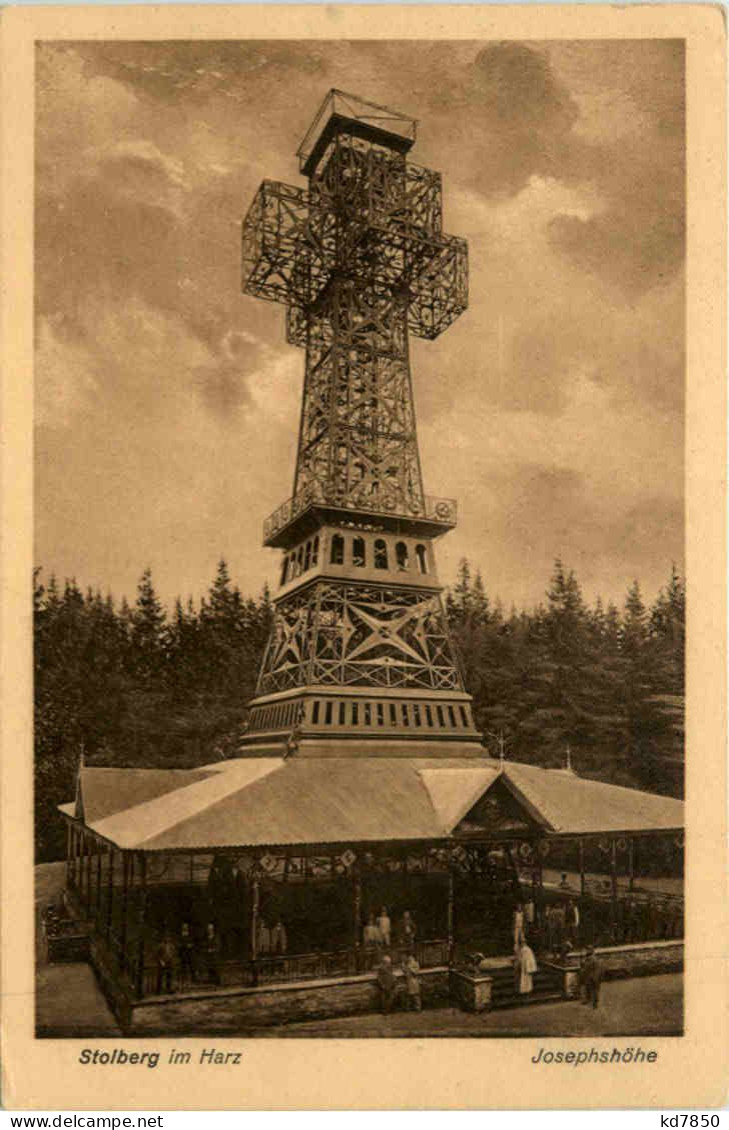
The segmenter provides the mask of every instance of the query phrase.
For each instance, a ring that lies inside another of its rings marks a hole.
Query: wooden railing
[[[247,959],[222,960],[216,965],[217,980],[210,969],[201,969],[193,980],[185,980],[178,965],[173,969],[169,979],[161,976],[157,965],[145,963],[142,982],[142,996],[168,992],[186,992],[201,989],[238,986],[247,987],[355,975],[374,971],[380,965],[384,951],[379,948],[364,948],[345,948],[324,952],[289,955],[268,955],[259,957],[254,961]],[[413,949],[422,970],[448,964],[449,945],[446,939],[418,941]],[[400,967],[410,951],[394,947],[387,951],[392,958],[395,968]]]

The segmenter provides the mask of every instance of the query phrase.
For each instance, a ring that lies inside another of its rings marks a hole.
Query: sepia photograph
[[[682,1033],[684,604],[683,549],[684,244],[684,42],[666,39],[631,42],[285,42],[39,43],[37,63],[36,824],[40,913],[38,1035],[255,1033],[286,1037]]]
[[[518,1105],[604,1103],[619,1074],[627,1096],[652,1095],[658,1073],[690,1086],[680,1062],[695,1062],[726,991],[726,891],[716,885],[725,816],[722,541],[722,398],[715,350],[702,353],[695,315],[706,247],[716,248],[715,289],[701,291],[707,332],[721,307],[723,229],[699,235],[690,192],[699,168],[690,97],[700,56],[676,11],[661,24],[648,13],[538,16],[393,9],[333,8],[287,13],[274,31],[264,12],[181,16],[178,32],[162,9],[129,12],[43,18],[23,41],[32,93],[32,188],[23,204],[32,220],[32,609],[28,595],[28,762],[16,813],[29,865],[15,868],[5,898],[27,915],[24,1039],[51,1065],[57,1094],[117,1095],[124,1076],[186,1080],[178,1100],[190,1110],[212,1097],[197,1075],[228,1077],[213,1106],[309,1106],[321,1071],[339,1075],[320,1105],[466,1106],[504,1102],[510,1072],[528,1072]],[[393,1082],[374,1095],[379,1049],[393,1049]],[[580,1070],[545,1091],[562,1063]]]

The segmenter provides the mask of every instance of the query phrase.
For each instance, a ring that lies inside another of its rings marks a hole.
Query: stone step
[[[505,966],[491,971],[492,981],[492,1000],[494,1007],[510,1007],[545,999],[562,999],[562,986],[560,974],[550,969],[539,969],[533,976],[533,991],[529,994],[519,994],[515,989],[514,971],[511,967]]]
[[[546,990],[540,991],[535,988],[531,994],[515,994],[500,996],[492,998],[492,1008],[499,1010],[555,1001],[564,999],[561,991],[553,990]]]

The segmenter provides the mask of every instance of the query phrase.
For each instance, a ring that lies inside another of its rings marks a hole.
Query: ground
[[[456,1036],[498,1037],[680,1035],[683,1023],[683,1001],[682,978],[681,974],[666,974],[657,976],[610,982],[603,985],[599,1007],[595,1010],[578,1002],[561,1001],[530,1005],[480,1014],[469,1014],[454,1008],[431,1009],[418,1014],[403,1012],[389,1015],[371,1014],[292,1024],[280,1028],[256,1031],[257,1036],[337,1037]]]
[[[289,1037],[397,1037],[452,1036],[507,1037],[680,1035],[683,1023],[683,977],[678,973],[604,983],[599,1007],[596,1011],[577,1002],[559,1001],[472,1015],[451,1007],[428,1010],[420,1014],[400,1012],[386,1016],[371,1014],[304,1022],[240,1034],[248,1036]],[[97,985],[92,969],[86,964],[47,965],[39,945],[36,985],[38,1034],[52,1036],[120,1036],[120,1030]],[[57,894],[63,881],[64,864],[48,864],[37,867],[36,906],[43,907]]]
[[[99,988],[93,970],[85,962],[59,965],[39,965],[36,974],[36,1030],[38,1035],[58,1037],[71,1036],[79,1038],[88,1037],[119,1036],[121,1032],[116,1020]]]

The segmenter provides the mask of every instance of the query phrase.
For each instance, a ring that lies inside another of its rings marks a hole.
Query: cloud
[[[446,580],[462,552],[472,557],[507,599],[531,599],[549,574],[554,553],[562,551],[586,584],[613,596],[635,572],[650,586],[665,552],[680,550],[683,396],[683,150],[682,49],[666,42],[543,43],[423,42],[159,42],[47,44],[39,49],[37,259],[40,526],[42,558],[57,566],[94,580],[131,590],[141,560],[152,559],[172,593],[198,588],[223,551],[242,569],[242,586],[253,590],[271,568],[258,543],[258,520],[291,493],[304,353],[285,345],[283,308],[240,294],[239,222],[263,176],[299,183],[294,151],[329,85],[352,89],[421,118],[415,161],[443,170],[446,227],[470,241],[471,306],[438,342],[411,342],[425,479],[431,492],[458,495],[462,524],[439,547]]]
[[[684,155],[683,44],[669,40],[662,44],[635,44],[579,45],[570,54],[566,72],[577,91],[572,94],[558,65],[566,53],[543,44],[499,43],[477,50],[471,62],[449,77],[439,96],[456,122],[461,120],[443,146],[450,167],[458,166],[473,190],[490,200],[518,197],[537,178],[552,180],[568,187],[589,191],[597,203],[592,216],[557,213],[550,220],[550,237],[556,250],[586,274],[598,277],[626,301],[670,279],[684,262]]]
[[[472,168],[472,178],[479,190],[487,195],[513,195],[521,191],[534,175],[552,176],[558,170],[569,135],[578,117],[578,110],[568,92],[555,76],[545,55],[520,43],[499,43],[479,50],[467,78],[469,112],[475,119],[480,134],[479,161]]]
[[[35,426],[66,430],[73,425],[86,408],[98,389],[98,380],[93,352],[84,345],[67,337],[64,333],[62,324],[43,317],[37,326],[34,371],[35,405]]]

